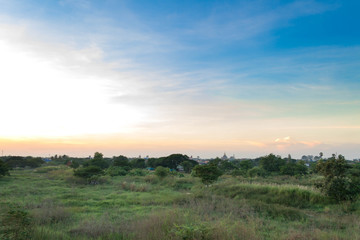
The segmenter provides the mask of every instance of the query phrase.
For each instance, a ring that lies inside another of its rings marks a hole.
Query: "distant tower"
[[[225,152],[224,153],[224,154],[222,158],[221,159],[223,160],[227,160],[228,158]]]

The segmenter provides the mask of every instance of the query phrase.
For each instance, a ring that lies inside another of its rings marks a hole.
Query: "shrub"
[[[211,229],[208,224],[202,223],[186,223],[188,224],[177,225],[176,224],[172,230],[172,231],[175,235],[177,237],[181,239],[210,239]]]
[[[285,160],[278,156],[275,156],[274,154],[270,154],[266,156],[265,156],[260,159],[260,167],[269,172],[280,172],[280,168],[286,164]]]
[[[114,176],[124,176],[128,173],[127,172],[124,168],[116,166],[113,166],[111,167],[106,170],[106,174],[107,174],[113,177]]]
[[[145,182],[153,184],[157,184],[159,182],[159,178],[154,175],[148,175],[144,177]]]
[[[130,176],[145,176],[146,174],[146,172],[144,170],[140,169],[132,169],[129,173]]]
[[[108,176],[94,175],[89,178],[88,179],[88,183],[92,185],[103,184],[109,182],[109,178]]]
[[[96,166],[102,169],[108,168],[109,166],[109,162],[104,159],[102,153],[96,152],[94,155],[93,159],[89,160],[86,162],[84,164],[85,167],[92,166]]]
[[[9,173],[9,169],[8,165],[1,160],[0,161],[0,176],[10,175]]]
[[[250,177],[256,177],[261,176],[263,177],[267,175],[267,172],[262,168],[259,167],[255,167],[251,169],[247,172]]]
[[[155,175],[161,178],[163,178],[169,175],[170,171],[169,168],[161,167],[163,166],[159,166],[157,167],[156,167],[155,171]]]
[[[76,176],[84,178],[89,178],[95,175],[101,175],[103,174],[103,170],[100,167],[96,166],[90,166],[86,167],[80,168],[76,170],[74,170],[74,176]]]
[[[21,207],[16,205],[12,205],[8,206],[5,206],[0,213],[0,218],[1,222],[0,229],[0,239],[6,240],[10,240],[14,239],[19,240],[26,240],[31,239],[31,235],[33,231],[33,223],[32,219],[27,211]]]
[[[200,177],[202,182],[203,183],[207,185],[208,185],[216,181],[222,174],[222,173],[218,167],[216,166],[218,165],[213,164],[209,163],[211,164],[201,165],[197,165],[197,166],[193,168],[193,176],[196,177]]]
[[[325,177],[323,181],[317,183],[316,186],[327,195],[338,202],[348,200],[355,201],[360,193],[360,179],[352,174],[348,174],[348,169],[352,168],[346,163],[344,156],[340,155],[336,158],[335,153],[331,158],[325,161],[321,160],[317,165],[317,171]]]
[[[231,175],[235,177],[238,176],[246,176],[247,174],[247,172],[245,170],[241,169],[233,169],[235,170],[231,171]]]

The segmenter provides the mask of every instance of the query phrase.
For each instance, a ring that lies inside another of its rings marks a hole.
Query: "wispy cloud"
[[[324,12],[334,8],[336,6],[321,3],[314,1],[297,1],[291,2],[286,5],[269,7],[270,3],[267,4],[262,1],[252,1],[233,6],[215,5],[212,12],[204,19],[196,23],[193,29],[188,32],[203,38],[213,38],[222,39],[226,41],[230,41],[243,40],[253,38],[260,34],[268,33],[271,30],[288,25],[290,20],[305,16]]]

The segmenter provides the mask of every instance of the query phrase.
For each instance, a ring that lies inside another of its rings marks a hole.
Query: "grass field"
[[[11,176],[0,178],[0,217],[2,231],[8,230],[8,234],[0,236],[1,239],[94,239],[202,239],[360,239],[360,202],[335,204],[311,186],[318,176],[312,176],[300,178],[288,177],[252,178],[236,178],[224,175],[217,183],[207,187],[201,184],[199,180],[188,175],[184,177],[172,176],[160,179],[151,173],[145,176],[102,177],[100,185],[89,185],[81,179],[73,177],[73,170],[65,166],[11,171]],[[16,220],[26,215],[28,221],[25,229]]]

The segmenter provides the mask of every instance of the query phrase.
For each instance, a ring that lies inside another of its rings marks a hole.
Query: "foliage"
[[[265,170],[268,172],[280,172],[281,167],[285,165],[285,160],[278,156],[275,156],[274,154],[270,154],[266,156],[261,158],[260,162],[260,166]]]
[[[115,166],[111,166],[113,167],[109,167],[106,171],[106,174],[112,176],[124,176],[128,173],[127,172],[123,167]]]
[[[177,169],[177,165],[181,165],[181,163],[185,161],[189,161],[193,163],[194,164],[196,164],[196,162],[192,160],[191,161],[187,155],[179,154],[172,154],[166,157],[154,158],[152,158],[148,159],[147,165],[150,167],[156,168],[158,166],[166,167],[172,169]]]
[[[163,166],[159,166],[157,167],[156,167],[155,171],[155,175],[161,178],[163,178],[169,175],[170,171],[169,168],[161,167]]]
[[[210,239],[211,229],[208,225],[203,223],[199,224],[195,223],[187,223],[189,224],[175,225],[175,227],[172,231],[175,235],[181,239],[189,240],[194,239]]]
[[[100,167],[96,166],[87,166],[89,167],[85,167],[74,170],[74,176],[82,177],[83,178],[90,178],[95,175],[102,175],[104,173],[102,169]]]
[[[334,153],[333,156],[325,161],[321,160],[318,162],[317,167],[318,172],[324,176],[324,180],[316,184],[317,187],[321,189],[324,193],[333,199],[339,202],[348,200],[355,201],[360,193],[360,178],[348,171],[352,167],[346,163],[345,158],[340,154],[337,158]]]
[[[138,168],[130,170],[129,175],[132,176],[145,176],[146,174],[146,173],[143,169],[139,169]]]
[[[307,168],[304,161],[300,161],[298,162],[291,162],[287,163],[283,166],[280,169],[281,174],[286,175],[294,176],[297,175],[303,175],[307,174]]]
[[[9,169],[8,165],[1,160],[0,161],[0,176],[10,175],[9,172],[10,169]]]
[[[223,160],[221,161],[220,161],[219,165],[219,169],[224,172],[231,172],[229,171],[233,170],[238,168],[231,162],[227,160]]]
[[[190,173],[193,168],[194,167],[199,164],[195,161],[191,160],[187,160],[185,161],[184,161],[180,164],[183,168],[185,173]]]
[[[239,166],[240,169],[246,171],[247,171],[253,167],[253,161],[249,160],[242,160],[244,161],[240,161]]]
[[[7,157],[3,157],[4,162],[11,168],[21,167],[22,168],[26,167],[35,168],[39,167],[43,164],[46,163],[39,157],[29,157],[13,156],[9,156]]]
[[[95,151],[94,158],[84,163],[85,168],[86,167],[91,166],[96,166],[102,169],[108,168],[109,166],[109,162],[108,162],[103,158],[103,154]]]
[[[142,169],[146,167],[145,160],[146,159],[137,158],[135,160],[134,158],[131,162],[131,166],[134,168]]]
[[[121,155],[117,157],[113,157],[113,166],[125,167],[125,166],[129,167],[130,165],[128,158],[125,156]]]
[[[33,222],[28,212],[21,207],[17,205],[12,205],[6,207],[5,211],[3,210],[0,217],[1,222],[0,227],[0,239],[7,240],[13,240],[11,239],[20,240],[25,240],[30,239],[33,229]]]
[[[267,175],[267,173],[263,168],[259,167],[253,167],[253,168],[248,170],[247,174],[249,175],[247,176],[254,177],[263,177]]]
[[[202,183],[203,183],[206,185],[208,185],[214,182],[223,174],[221,170],[219,169],[217,165],[209,163],[210,164],[203,165],[199,165],[193,168],[193,176],[201,178]]]
[[[169,177],[162,180],[154,174],[143,176],[121,176],[112,178],[110,182],[101,186],[93,186],[71,183],[62,176],[48,177],[59,170],[41,174],[31,169],[17,169],[11,172],[14,177],[0,180],[0,223],[8,211],[1,209],[1,205],[11,202],[22,205],[32,218],[35,225],[33,234],[26,239],[76,240],[93,239],[115,240],[119,239],[126,240],[144,239],[153,240],[181,240],[188,237],[195,239],[219,240],[236,239],[250,240],[267,239],[358,239],[360,235],[359,222],[360,201],[336,204],[327,197],[309,185],[312,181],[323,177],[316,175],[307,175],[299,177],[285,176],[272,176],[252,178],[232,177],[224,176],[210,188],[204,188],[200,180],[184,173],[184,178]],[[357,168],[354,164],[346,173],[356,175]],[[62,165],[60,169],[71,175],[74,170]],[[70,176],[82,180],[86,183],[86,179]]]
[[[231,174],[231,175],[235,177],[238,176],[245,176],[243,177],[247,176],[247,172],[245,170],[239,169],[235,169],[229,173]]]
[[[70,167],[76,169],[80,166],[80,165],[79,161],[75,160],[74,159],[71,163]]]

